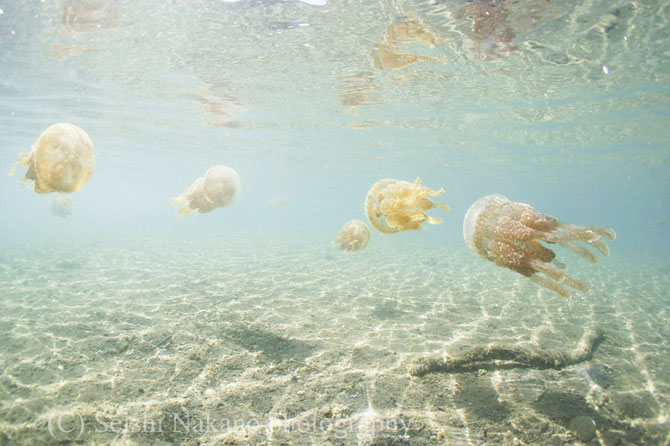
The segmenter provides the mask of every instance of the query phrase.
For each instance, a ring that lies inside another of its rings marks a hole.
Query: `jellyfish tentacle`
[[[527,255],[532,258],[536,258],[543,262],[549,263],[553,261],[556,257],[554,251],[544,246],[540,241],[536,240],[530,240],[519,244]]]
[[[600,238],[600,235],[590,230],[566,230],[563,232],[541,232],[541,239],[550,243],[571,242],[575,242],[579,241],[588,243],[596,240]]]
[[[391,234],[399,232],[399,228],[395,227],[390,227],[382,223],[382,221],[378,218],[374,218],[370,217],[369,220],[372,226],[379,231],[383,233]]]
[[[187,204],[177,209],[177,213],[182,216],[186,216],[197,212],[197,210],[192,208]]]
[[[539,286],[554,292],[569,300],[570,300],[571,296],[570,292],[563,287],[559,284],[552,280],[541,276],[537,274],[531,274],[529,277],[531,281],[532,281]]]
[[[582,291],[588,291],[588,285],[582,282],[577,279],[571,277],[551,266],[547,264],[537,261],[533,261],[532,264],[536,270],[545,274],[558,283],[564,283],[570,287],[577,290]]]
[[[440,224],[444,221],[442,220],[444,219],[432,217],[428,216],[425,221],[430,224],[435,225]]]
[[[13,165],[9,173],[9,176],[13,176],[15,172],[16,169],[20,163],[24,165],[24,166],[28,166],[28,162],[27,160],[29,159],[30,153],[26,153],[24,152],[19,154],[17,159]]]
[[[443,195],[446,191],[442,188],[438,189],[439,190],[434,190],[430,188],[423,186],[421,188],[421,193],[425,196],[433,196],[435,197]]]
[[[184,203],[186,199],[185,194],[183,194],[176,197],[174,197],[170,198],[170,201],[173,207],[178,207],[183,203]]]
[[[600,239],[592,242],[587,242],[588,244],[596,249],[604,255],[609,257],[610,252],[609,247],[604,241]]]
[[[569,286],[574,289],[579,290],[577,291],[587,292],[590,288],[589,284],[588,284],[570,276],[566,275],[565,274],[564,282]]]
[[[581,246],[578,246],[573,243],[567,242],[560,242],[559,245],[579,256],[585,259],[591,263],[594,264],[598,263],[598,257],[593,253],[586,248]]]
[[[610,228],[603,227],[599,226],[587,226],[588,229],[611,241],[615,239],[616,235],[615,231]]]
[[[551,263],[555,265],[556,266],[561,269],[565,269],[566,267],[567,266],[563,263],[557,260],[557,258],[554,258]]]
[[[588,226],[578,225],[562,222],[559,223],[559,228],[564,231],[569,232],[589,232],[597,234],[599,236],[593,240],[597,240],[597,238],[602,237],[606,238],[610,241],[616,239],[616,233],[610,228],[599,226]]]

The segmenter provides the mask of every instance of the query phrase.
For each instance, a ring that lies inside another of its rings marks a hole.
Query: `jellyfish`
[[[334,241],[334,243],[340,243],[340,250],[347,250],[348,252],[352,252],[364,249],[369,244],[370,236],[370,231],[367,225],[362,221],[354,219],[344,224],[337,237]]]
[[[420,62],[426,61],[431,62],[442,62],[443,59],[406,52],[401,51],[391,46],[381,43],[376,45],[376,48],[371,51],[371,55],[375,68],[382,71],[397,71]]]
[[[401,22],[386,26],[385,37],[385,41],[390,45],[394,46],[411,44],[416,43],[432,47],[439,43],[443,43],[441,39],[438,39],[425,23],[414,14],[409,14],[409,21]]]
[[[464,49],[468,51],[470,57],[479,58],[490,58],[500,56],[507,56],[518,49],[514,42],[516,36],[530,31],[542,23],[556,16],[559,12],[550,0],[524,0],[513,2],[503,2],[499,0],[481,0],[470,2],[457,13],[456,19],[468,18],[472,20],[471,31],[465,38]]]
[[[442,223],[442,219],[427,216],[425,212],[435,207],[449,212],[450,208],[446,205],[433,202],[426,197],[444,195],[444,189],[435,191],[420,184],[421,179],[417,178],[414,183],[392,179],[383,179],[374,184],[368,192],[365,203],[366,214],[372,226],[380,232],[390,234],[410,230],[420,229],[423,222],[435,225]]]
[[[271,206],[277,208],[285,208],[289,207],[290,203],[290,201],[287,197],[280,195],[276,195],[271,197],[270,197],[268,201]]]
[[[82,188],[91,177],[95,160],[95,150],[91,140],[84,130],[74,125],[66,123],[59,123],[48,127],[41,135],[28,154],[24,153],[20,154],[18,159],[10,172],[11,176],[19,162],[28,168],[23,181],[35,180],[31,185],[35,193],[42,194],[53,192],[74,192]]]
[[[74,208],[74,204],[72,200],[68,195],[56,194],[53,198],[50,203],[50,210],[53,215],[61,217],[66,217],[72,214]]]
[[[177,213],[184,216],[193,213],[206,213],[220,207],[226,207],[234,203],[240,195],[241,189],[241,179],[238,173],[230,167],[220,165],[209,168],[203,177],[199,178],[183,193],[177,197],[171,199],[173,205],[179,208]]]
[[[370,53],[375,68],[382,71],[393,71],[400,70],[420,62],[426,61],[431,62],[443,62],[444,59],[436,58],[408,52],[401,51],[401,47],[412,44],[418,44],[433,47],[438,43],[442,43],[423,22],[414,14],[410,14],[409,21],[397,23],[387,26],[383,42],[377,43],[375,48]]]
[[[91,32],[116,27],[122,22],[121,2],[118,0],[70,0],[63,5],[63,11],[61,33],[61,37],[77,37],[80,33]]]
[[[542,243],[559,245],[592,263],[597,263],[598,257],[585,247],[575,244],[581,242],[607,256],[610,250],[602,238],[614,240],[616,235],[612,229],[596,226],[582,226],[560,222],[556,218],[540,213],[528,204],[512,202],[503,195],[494,194],[480,198],[468,210],[464,218],[463,232],[466,243],[475,254],[500,266],[508,268],[529,278],[538,285],[569,299],[571,294],[565,287],[581,291],[588,291],[588,284],[564,274],[565,265],[556,259],[556,254]]]

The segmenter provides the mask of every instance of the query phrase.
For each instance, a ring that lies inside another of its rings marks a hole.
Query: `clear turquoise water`
[[[207,356],[180,385],[163,383],[144,395],[98,388],[93,372],[125,380],[131,364],[187,360],[184,350],[122,350],[98,368],[90,348],[108,344],[87,332],[135,313],[115,310],[147,298],[158,312],[119,328],[107,331],[111,338],[126,336],[140,344],[151,335],[188,330],[184,349],[200,349],[219,338],[207,331],[223,323],[234,346],[213,347],[220,355],[248,355],[240,368],[283,366],[265,394],[261,377],[255,394],[274,403],[271,408],[254,407],[247,413],[265,420],[287,413],[309,416],[333,409],[346,419],[365,420],[368,399],[350,403],[320,390],[328,383],[345,392],[348,373],[360,373],[361,394],[373,392],[376,372],[407,394],[419,388],[431,395],[430,382],[405,382],[410,355],[433,354],[446,344],[467,347],[490,340],[554,347],[578,341],[585,326],[608,326],[610,343],[594,361],[614,382],[603,394],[620,403],[597,413],[589,381],[574,384],[585,372],[577,367],[555,377],[548,372],[498,372],[492,382],[536,383],[551,394],[572,387],[612,436],[644,426],[647,444],[667,441],[668,383],[660,367],[667,352],[668,217],[670,181],[670,5],[661,1],[591,1],[576,5],[532,0],[506,1],[489,8],[498,22],[486,36],[483,16],[463,11],[468,1],[329,2],[321,6],[295,1],[0,1],[0,163],[8,172],[20,152],[28,151],[43,129],[55,122],[71,122],[87,130],[96,147],[96,168],[89,185],[73,195],[74,213],[65,219],[50,214],[49,198],[17,184],[23,173],[0,177],[3,318],[1,438],[21,444],[40,437],[52,410],[128,415],[170,394],[174,405],[189,407],[189,385],[202,393],[240,377],[231,375],[207,385],[195,379],[221,360]],[[610,226],[617,232],[610,257],[591,267],[563,251],[559,254],[575,274],[593,286],[569,304],[514,275],[470,256],[461,237],[462,216],[473,201],[489,193],[500,193],[571,223]],[[329,244],[343,223],[353,218],[364,219],[363,202],[369,186],[382,177],[412,180],[419,175],[426,186],[447,190],[441,201],[453,208],[441,225],[388,237],[375,233],[367,250],[346,258]],[[442,434],[414,431],[410,437],[433,444],[485,441],[486,424],[501,436],[492,441],[512,442],[507,421],[529,426],[519,438],[532,444],[530,433],[548,419],[541,441],[568,441],[571,416],[547,412],[538,393],[514,400],[512,390],[495,393],[513,409],[503,421],[484,416],[454,395],[447,402],[408,396],[408,421],[427,423]],[[241,174],[244,191],[235,206],[181,219],[168,203],[213,164],[228,164]],[[436,44],[413,41],[394,50],[430,58],[391,72],[375,64],[374,53],[388,43],[388,26],[405,22],[419,23]],[[299,361],[335,358],[319,364],[307,388],[318,396],[298,408],[276,395],[287,390]],[[240,328],[297,342],[259,366],[250,359],[262,347],[229,334]],[[82,369],[67,375],[48,361],[46,335],[65,341]],[[213,315],[199,332],[191,318],[218,307],[213,289],[241,302],[230,315]],[[94,29],[65,26],[67,13],[83,6],[98,10]],[[289,296],[320,296],[303,319],[281,300]],[[92,387],[85,396],[58,388],[57,383],[86,376]],[[56,331],[45,316],[63,307],[63,325],[83,323],[84,331]],[[128,436],[128,441],[205,441],[209,436]],[[341,440],[346,444],[393,444],[363,433]],[[157,283],[165,283],[167,295],[185,304],[163,311]],[[464,388],[480,377],[436,377],[435,388],[463,380]],[[397,343],[380,344],[374,330],[402,333]],[[421,332],[422,320],[444,320],[444,330]],[[10,368],[17,362],[39,364],[38,376]],[[356,348],[374,348],[367,372]],[[258,315],[279,302],[284,319]],[[325,443],[328,437],[315,435],[285,441]],[[530,307],[536,320],[519,323],[521,309]],[[342,338],[317,327],[337,322]],[[87,443],[111,441],[109,437],[88,434]],[[522,416],[531,405],[539,417],[529,421]],[[628,387],[636,400],[621,403]],[[440,407],[454,423],[439,419]],[[230,267],[235,277],[217,276]],[[510,311],[499,318],[494,307]],[[399,363],[383,358],[401,354]],[[495,51],[513,44],[514,52]],[[11,386],[19,381],[26,394]],[[450,319],[455,307],[464,313]]]

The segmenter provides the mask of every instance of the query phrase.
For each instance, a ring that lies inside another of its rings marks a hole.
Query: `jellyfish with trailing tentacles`
[[[173,205],[179,208],[177,212],[181,215],[188,215],[194,213],[206,213],[220,207],[226,207],[234,203],[241,193],[241,179],[239,174],[231,168],[223,165],[217,165],[209,168],[203,177],[199,178],[183,193],[177,197],[171,199]]]
[[[596,226],[582,226],[560,222],[556,218],[540,213],[528,204],[512,202],[504,196],[495,194],[480,198],[469,208],[464,218],[463,231],[465,241],[475,254],[496,264],[510,269],[528,277],[538,285],[569,299],[571,294],[564,286],[577,290],[588,291],[588,284],[564,274],[565,265],[557,260],[554,251],[540,243],[557,244],[593,263],[597,263],[598,257],[585,247],[575,243],[582,242],[608,256],[610,250],[602,238],[613,240],[616,235],[612,229]]]
[[[374,184],[368,192],[365,203],[366,214],[372,226],[380,232],[390,234],[410,230],[420,229],[423,222],[431,224],[442,224],[442,219],[427,216],[425,212],[435,207],[449,212],[450,208],[446,205],[432,202],[428,197],[444,195],[444,189],[436,191],[421,185],[421,179],[417,178],[414,183],[392,179],[383,179]]]
[[[343,226],[334,242],[335,243],[340,243],[340,250],[345,250],[349,252],[352,252],[364,249],[368,244],[370,240],[370,231],[368,227],[364,222],[355,219],[347,222]]]
[[[34,145],[30,153],[22,153],[10,172],[11,176],[19,162],[28,168],[23,183],[34,180],[31,186],[36,193],[43,194],[54,192],[74,192],[82,188],[91,177],[95,161],[95,150],[91,140],[84,130],[74,125],[66,123],[59,123],[51,126],[44,130]]]

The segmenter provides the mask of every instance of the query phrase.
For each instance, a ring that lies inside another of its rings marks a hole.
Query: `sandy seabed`
[[[574,293],[571,302],[539,288],[523,277],[473,257],[466,249],[396,242],[378,236],[366,251],[347,255],[329,245],[299,246],[286,242],[257,244],[225,240],[168,244],[161,242],[90,244],[73,248],[37,246],[2,251],[0,266],[0,444],[220,445],[423,445],[540,444],[661,445],[670,442],[670,278],[668,263],[643,265],[614,255],[594,267],[564,251],[559,253],[574,276],[592,284],[589,293]],[[581,349],[586,353],[575,364],[550,366],[527,361],[518,352],[561,355]],[[414,373],[421,364],[467,357],[475,352],[474,360],[457,369]],[[511,357],[486,356],[498,348],[511,353]],[[597,332],[598,340],[585,348],[585,339]]]

